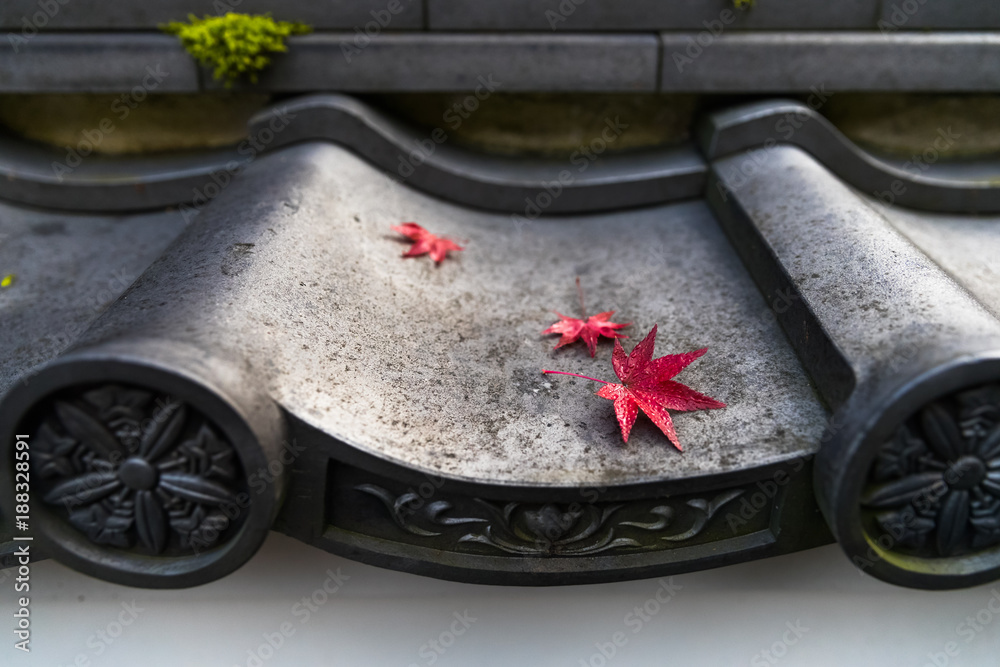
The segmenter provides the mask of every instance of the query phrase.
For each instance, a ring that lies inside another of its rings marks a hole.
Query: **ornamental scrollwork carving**
[[[463,524],[470,527],[456,535],[450,547],[459,550],[474,544],[509,554],[524,556],[585,556],[618,550],[649,550],[669,548],[670,544],[689,540],[700,534],[719,509],[742,494],[742,489],[727,490],[709,499],[688,499],[682,505],[686,518],[684,530],[675,529],[681,504],[667,499],[657,504],[643,503],[534,503],[510,502],[503,504],[476,498],[459,513],[448,499],[425,502],[414,492],[397,494],[375,484],[362,484],[354,487],[358,491],[379,499],[395,526],[413,535],[426,538],[437,538],[443,535],[442,529]]]

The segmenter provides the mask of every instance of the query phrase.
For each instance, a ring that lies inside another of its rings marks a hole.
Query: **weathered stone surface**
[[[703,46],[696,43],[694,34],[662,33],[663,55],[661,90],[667,92],[757,92],[780,93],[823,89],[833,91],[889,91],[896,90],[993,92],[1000,80],[1000,36],[995,33],[925,33],[900,32],[883,35],[877,32],[761,32],[757,33],[724,33]]]
[[[1000,65],[996,65],[1000,39],[994,32],[895,32],[884,35],[877,31],[722,32],[716,36],[704,29],[660,33],[540,32],[507,33],[381,32],[372,37],[348,31],[325,31],[288,39],[289,53],[279,55],[252,90],[266,92],[349,91],[353,92],[474,91],[491,73],[503,91],[638,92],[806,92],[826,85],[828,90],[993,92],[1000,77]],[[141,32],[39,34],[0,54],[0,92],[127,92],[142,84],[148,67],[160,66],[170,74],[157,87],[157,92],[187,92],[224,89],[224,84],[198,68],[173,36]]]
[[[873,378],[883,379],[918,367],[921,355],[945,356],[956,354],[967,341],[1000,341],[1000,324],[981,304],[955,285],[951,278],[891,226],[879,212],[881,206],[857,196],[803,150],[781,145],[755,153],[756,170],[747,178],[739,169],[747,158],[741,154],[718,161],[714,168],[727,192],[737,200],[822,327],[850,367],[860,386]],[[835,405],[845,396],[829,388],[822,377],[827,368],[811,369],[821,389]]]
[[[309,0],[162,0],[155,2],[128,2],[108,3],[101,0],[60,0],[55,11],[43,12],[38,0],[7,0],[0,8],[0,29],[22,31],[26,21],[29,27],[51,30],[105,30],[112,29],[155,30],[163,23],[186,20],[190,13],[198,16],[215,15],[229,11],[253,14],[271,13],[277,20],[305,22],[319,29],[363,27],[373,19],[372,11],[382,18],[380,29],[393,30],[421,29],[423,22],[422,3],[411,0],[399,0],[393,13],[388,12],[389,0],[327,0],[320,2]]]
[[[254,366],[280,405],[331,436],[375,456],[419,471],[495,484],[522,484],[558,487],[636,483],[721,473],[814,452],[826,415],[762,299],[702,203],[690,203],[605,215],[562,217],[517,230],[507,216],[464,209],[399,186],[347,151],[331,145],[308,144],[276,152],[254,163],[200,217],[196,225],[138,284],[125,305],[110,310],[80,342],[82,347],[120,335],[163,337],[207,351],[238,353]],[[596,362],[578,347],[552,352],[553,340],[538,335],[552,320],[550,309],[573,310],[577,275],[582,278],[590,309],[613,308],[628,322],[633,339],[660,324],[658,355],[709,346],[710,353],[684,373],[683,381],[730,404],[725,410],[677,415],[676,425],[687,452],[678,454],[649,421],[641,420],[623,446],[610,402],[595,397],[593,382],[542,376],[543,367],[613,378],[609,345],[602,345]],[[425,260],[401,260],[402,245],[388,229],[402,220],[417,220],[435,232],[466,240],[469,249],[438,267]]]
[[[1000,375],[1000,322],[994,313],[887,221],[892,209],[853,192],[799,148],[778,145],[744,156],[728,157],[715,162],[708,198],[731,239],[765,295],[780,286],[790,306],[778,318],[813,380],[835,411],[815,460],[814,488],[825,519],[846,553],[859,567],[888,582],[921,588],[938,589],[977,585],[1000,577],[1000,558],[993,546],[1000,537],[990,529],[997,506],[986,470],[995,468],[998,398],[996,380]],[[748,157],[756,166],[749,174],[738,169]]]
[[[32,210],[0,203],[0,274],[16,276],[12,286],[0,289],[0,310],[3,314],[3,324],[0,328],[0,394],[6,393],[17,380],[30,383],[32,368],[56,355],[73,342],[162,252],[184,227],[182,216],[175,212],[128,216],[87,216]]]
[[[994,215],[977,216],[947,215],[920,213],[900,207],[878,207],[895,227],[974,295],[997,316],[1000,316],[1000,216]]]
[[[559,34],[454,34],[384,33],[368,41],[355,42],[355,34],[330,32],[289,38],[289,53],[275,58],[271,67],[261,75],[258,89],[276,92],[333,91],[368,92],[401,91],[478,91],[483,94],[499,91],[562,91],[617,92],[652,91],[657,90],[658,43],[655,35]],[[205,79],[206,89],[221,88],[223,83]]]
[[[757,2],[753,9],[735,10],[732,0],[681,0],[669,3],[656,0],[632,0],[628,2],[616,2],[612,0],[547,0],[543,2],[528,0],[497,0],[490,2],[471,0],[429,0],[427,11],[429,29],[466,30],[651,30],[836,29],[867,28],[874,26],[879,0],[848,0],[844,2],[830,2],[826,0],[775,0]]]
[[[36,35],[17,47],[0,49],[0,93],[39,92],[59,93],[82,92],[105,92],[122,93],[130,96],[122,102],[130,107],[154,92],[196,92],[199,88],[199,72],[196,65],[174,36],[137,33],[55,33]]]
[[[938,29],[959,29],[978,30],[995,29],[1000,26],[1000,4],[978,0],[967,0],[944,3],[925,0],[915,0],[908,2],[901,0],[881,0],[881,16],[877,27],[886,34],[901,30]]]
[[[66,354],[4,400],[4,428],[31,427],[31,410],[79,383],[115,380],[177,394],[223,426],[249,469],[267,468],[286,434],[304,445],[276,478],[292,484],[276,527],[323,548],[393,567],[488,583],[570,583],[676,571],[808,546],[826,538],[808,493],[812,453],[823,509],[849,554],[864,553],[874,532],[859,520],[860,486],[890,432],[915,411],[978,384],[995,382],[1000,364],[1000,323],[984,292],[993,274],[974,275],[993,260],[963,265],[950,251],[925,254],[898,230],[928,248],[943,244],[951,232],[886,220],[897,213],[856,192],[802,149],[770,143],[754,151],[781,110],[800,111],[794,104],[763,105],[714,116],[703,137],[713,162],[706,200],[516,221],[494,201],[493,213],[453,203],[470,179],[452,178],[430,196],[386,176],[377,166],[393,159],[406,133],[336,95],[316,95],[299,109],[323,110],[232,180],[126,294],[103,313]],[[586,380],[540,375],[542,367],[613,379],[607,340],[592,360],[581,346],[557,351],[539,332],[553,320],[548,309],[574,312],[574,277],[582,277],[591,311],[613,307],[632,324],[630,344],[659,323],[659,355],[707,345],[711,351],[678,379],[730,404],[723,410],[675,415],[686,452],[678,454],[644,417],[624,446],[611,407]],[[126,560],[106,550],[78,557],[66,546],[65,561],[116,581],[146,585],[192,585],[229,571],[243,560],[166,583],[143,556]],[[876,575],[911,586],[941,587],[978,584],[1000,571],[993,555],[972,563],[926,563],[915,569],[878,562]],[[413,219],[468,246],[441,265],[399,258],[404,245],[388,227]],[[749,524],[722,523],[717,511],[794,463],[795,475]],[[604,532],[592,543],[558,527],[558,503],[604,486],[584,523]],[[815,153],[828,138],[876,175],[892,170],[866,157],[816,116]],[[559,528],[548,545],[492,539],[480,523],[508,530],[516,522],[530,533]],[[444,478],[425,514],[401,516],[424,473]],[[95,294],[95,274],[79,248],[112,248],[101,234],[75,240],[71,262],[86,269],[84,294]],[[48,517],[49,547],[79,545],[89,538]],[[959,535],[966,518],[936,517],[937,535]],[[331,129],[331,118],[370,133],[363,142]],[[978,228],[962,243],[993,247],[988,229]],[[517,169],[509,160],[503,178],[537,175],[538,164]],[[55,354],[56,347],[16,349],[12,358]],[[155,531],[144,531],[143,544],[155,553],[165,544]],[[258,538],[274,516],[269,505],[254,523]],[[135,460],[122,479],[145,489],[152,477],[134,478]],[[435,166],[486,164],[449,155]],[[505,501],[517,516],[490,524]],[[654,525],[628,520],[650,514],[665,518]],[[81,312],[55,310],[60,326]],[[644,541],[612,537],[646,531]],[[937,461],[948,466],[956,457],[945,451]],[[652,506],[666,493],[673,504]],[[281,500],[279,484],[268,502]]]

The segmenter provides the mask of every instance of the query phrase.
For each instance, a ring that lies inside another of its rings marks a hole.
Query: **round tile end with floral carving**
[[[1000,350],[977,351],[983,341],[958,341],[955,349],[925,351],[918,362],[894,374],[887,371],[866,376],[832,416],[822,444],[814,460],[814,488],[820,509],[842,550],[862,572],[897,585],[933,590],[953,589],[979,585],[1000,579]]]
[[[898,427],[892,437],[879,448],[868,475],[861,500],[862,516],[868,536],[883,549],[908,557],[932,560],[954,558],[995,559],[1000,565],[1000,553],[993,548],[1000,546],[1000,385],[989,385],[940,399],[924,407]]]
[[[182,556],[196,554],[223,544],[239,529],[243,518],[236,499],[247,492],[246,478],[237,451],[201,413],[163,393],[112,384],[58,393],[36,408],[32,426],[32,469],[35,494],[48,508],[90,542],[119,549],[126,553],[150,556]]]
[[[263,412],[249,418],[246,409],[206,383],[149,367],[141,367],[143,384],[126,380],[75,382],[65,380],[84,375],[139,376],[134,363],[89,362],[51,366],[33,379],[24,392],[8,394],[1,408],[11,433],[27,435],[30,443],[31,528],[41,550],[75,569],[116,583],[153,588],[175,588],[203,584],[232,572],[253,555],[267,535],[280,499],[280,480],[250,489],[248,473],[268,467],[278,443],[258,437],[282,432],[280,423],[269,433],[258,428]],[[11,481],[13,465],[0,470]],[[13,450],[0,448],[13,461]]]

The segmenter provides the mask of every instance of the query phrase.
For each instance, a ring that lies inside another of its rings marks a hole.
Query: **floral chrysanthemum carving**
[[[1000,392],[996,386],[959,394],[952,406],[945,402],[931,404],[898,428],[893,437],[883,445],[872,468],[862,502],[880,528],[893,538],[893,548],[927,557],[949,557],[983,549],[1000,543],[1000,407],[994,402]]]
[[[38,487],[42,501],[61,514],[93,542],[155,555],[191,553],[214,545],[226,533],[232,523],[221,507],[232,505],[246,485],[236,452],[200,414],[185,405],[145,391],[109,384],[77,395],[56,398],[41,422],[33,442],[33,470],[40,480]]]

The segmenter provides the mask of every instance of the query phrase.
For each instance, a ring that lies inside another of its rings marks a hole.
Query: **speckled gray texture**
[[[126,336],[164,337],[227,354],[237,350],[268,382],[273,396],[290,412],[356,448],[417,470],[494,484],[573,486],[638,483],[734,471],[813,452],[827,418],[801,367],[751,281],[703,202],[691,202],[611,214],[550,218],[518,230],[507,216],[474,211],[439,201],[391,181],[343,148],[314,142],[285,149],[258,160],[201,214],[190,230],[87,335],[85,344]],[[553,352],[554,338],[539,335],[555,318],[551,310],[577,314],[575,276],[582,279],[590,312],[616,308],[634,343],[658,322],[657,356],[708,346],[710,351],[677,379],[730,404],[723,410],[676,415],[676,428],[688,451],[680,455],[644,416],[638,421],[628,445],[623,445],[610,402],[593,395],[599,385],[584,380],[541,375],[543,367],[614,380],[610,342],[602,342],[593,361],[581,344]],[[436,268],[427,258],[401,259],[405,247],[389,226],[413,219],[435,232],[464,240],[468,249]]]
[[[1000,216],[967,216],[919,213],[898,207],[882,209],[892,224],[967,289],[996,315],[1000,317]]]
[[[252,14],[271,13],[275,19],[305,22],[319,29],[364,27],[366,23],[373,20],[372,12],[379,14],[387,30],[420,29],[423,23],[422,3],[411,0],[399,0],[398,5],[392,2],[394,11],[391,15],[387,10],[391,0],[235,0],[157,0],[153,2],[139,0],[110,3],[105,0],[58,0],[58,5],[47,5],[59,8],[46,19],[34,19],[42,7],[37,0],[5,0],[0,9],[0,28],[21,31],[24,17],[49,30],[112,29],[156,30],[161,24],[171,21],[184,21],[190,13],[198,16],[217,15],[230,11]]]
[[[5,393],[16,381],[36,365],[52,357],[68,345],[151,264],[185,226],[179,213],[158,213],[139,216],[87,216],[48,212],[16,207],[0,202],[0,277],[13,273],[16,279],[11,287],[0,289],[0,392]]]
[[[327,32],[289,38],[289,51],[276,59],[251,89],[277,92],[332,91],[372,92],[389,91],[478,91],[481,96],[493,91],[556,91],[623,92],[656,91],[659,45],[655,34],[626,34],[384,33],[357,48],[354,33]],[[224,84],[205,76],[205,89],[221,89]]]
[[[360,26],[288,38],[288,53],[278,55],[256,84],[238,84],[237,89],[279,93],[333,91],[371,92],[476,91],[482,77],[494,76],[503,91],[635,92],[640,91],[682,92],[811,93],[813,89],[869,91],[995,92],[1000,75],[1000,36],[995,32],[963,32],[903,30],[882,34],[876,30],[717,30],[716,37],[701,23],[687,31],[651,32],[582,32],[542,30],[531,32],[462,32],[383,30],[369,39]],[[0,92],[126,92],[141,84],[148,66],[160,65],[171,74],[155,92],[221,91],[224,85],[190,59],[176,38],[159,33],[125,32],[74,32],[38,34],[14,49],[0,50]],[[820,13],[806,9],[801,12],[819,19]],[[826,2],[840,14],[842,4]]]
[[[663,33],[661,92],[712,92],[785,93],[791,91],[883,91],[896,90],[994,92],[1000,79],[1000,65],[996,56],[1000,51],[1000,35],[992,32],[936,32],[902,31],[883,34],[877,31],[838,31],[762,32],[724,32],[702,48],[689,33]]]
[[[873,27],[879,0],[843,0],[837,3],[826,0],[771,0],[758,2],[751,10],[736,10],[731,0],[675,0],[669,3],[658,0],[579,0],[572,2],[525,0],[428,0],[428,21],[430,29],[485,30],[648,30],[652,29],[683,30],[703,30],[709,24],[717,30],[722,26],[727,30],[764,29],[836,29]]]
[[[148,93],[195,92],[199,91],[199,71],[195,62],[185,51],[177,38],[168,35],[140,33],[51,33],[36,34],[27,39],[16,33],[7,33],[20,41],[0,48],[0,92],[39,92],[54,93],[77,92],[123,92],[135,90],[134,99],[143,99]]]
[[[937,2],[925,0],[906,2],[902,0],[882,0],[881,15],[878,25],[881,31],[888,33],[904,30],[916,31],[922,29],[956,29],[979,30],[995,29],[1000,26],[1000,4],[989,0],[970,0],[946,2]]]
[[[884,206],[855,193],[802,149],[780,145],[770,149],[718,160],[716,167],[832,341],[840,348],[859,380],[913,370],[915,355],[936,349],[943,355],[958,355],[964,348],[961,341],[976,341],[1000,343],[1000,321],[891,225],[882,213]]]

